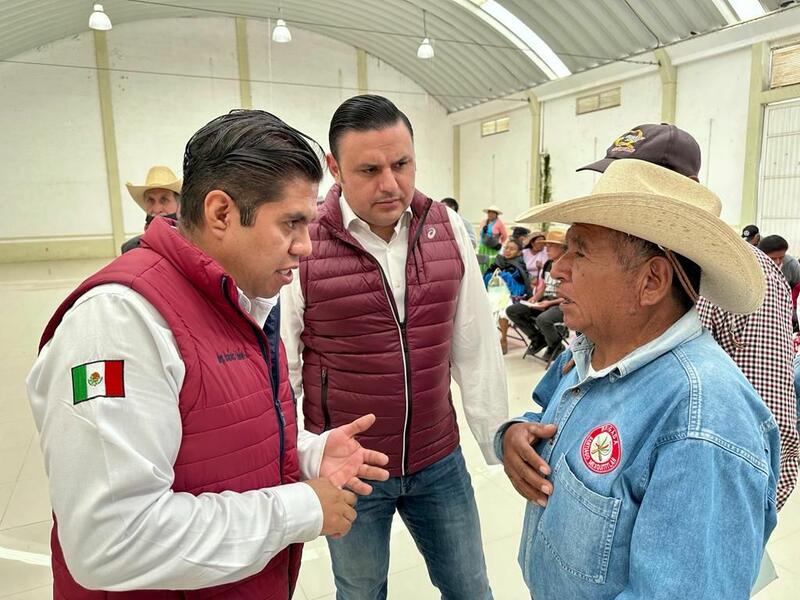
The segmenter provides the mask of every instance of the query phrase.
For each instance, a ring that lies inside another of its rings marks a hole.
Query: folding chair
[[[570,331],[564,322],[559,322],[554,324],[555,329],[559,334],[563,350],[569,347],[568,341],[570,336]],[[522,357],[523,359],[529,355],[544,362],[548,369],[553,359],[546,359],[538,354],[529,353],[530,347],[529,345]],[[536,352],[542,351],[540,350]]]

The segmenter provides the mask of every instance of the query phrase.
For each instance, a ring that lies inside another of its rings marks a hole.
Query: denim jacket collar
[[[624,377],[683,343],[692,339],[702,333],[702,328],[697,310],[694,306],[657,338],[637,348],[617,362],[614,367],[607,375],[612,383],[618,379]],[[589,369],[594,343],[582,334],[575,342],[572,348],[572,353],[579,381],[585,381]]]

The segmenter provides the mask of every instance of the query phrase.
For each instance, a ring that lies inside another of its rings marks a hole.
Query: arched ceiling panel
[[[470,0],[467,6],[460,0],[105,0],[104,6],[114,25],[140,20],[179,17],[244,17],[258,19],[277,18],[279,9],[290,27],[305,29],[363,49],[415,81],[449,111],[453,111],[543,83],[549,78],[533,61],[498,30],[496,17],[482,18],[474,12],[486,1]],[[654,47],[725,27],[728,23],[719,6],[728,7],[727,0],[493,0],[502,6],[549,45],[572,73],[617,60],[624,60]],[[38,46],[86,31],[91,4],[88,0],[0,0],[0,60],[6,60]],[[422,8],[427,11],[427,28],[437,56],[427,61],[416,58],[416,50],[423,35]],[[782,0],[759,0],[767,12],[781,9]]]

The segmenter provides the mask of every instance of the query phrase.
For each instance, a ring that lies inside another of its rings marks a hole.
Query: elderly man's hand
[[[532,446],[539,440],[551,438],[557,432],[554,424],[543,425],[536,423],[515,423],[507,428],[503,437],[503,462],[505,471],[511,482],[519,494],[531,501],[537,502],[541,506],[545,507],[549,495],[553,493],[553,485],[545,477],[551,473],[549,465],[535,452]]]
[[[363,448],[354,437],[365,431],[374,424],[376,418],[372,413],[361,417],[350,423],[331,430],[326,443],[320,468],[320,477],[326,478],[335,486],[341,488],[347,487],[358,495],[369,495],[372,491],[372,487],[360,479],[361,477],[384,482],[389,476],[389,472],[381,467],[387,464],[389,459],[385,454]]]

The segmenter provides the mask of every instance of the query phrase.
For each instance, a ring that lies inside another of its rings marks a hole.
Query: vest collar
[[[340,202],[342,195],[342,187],[338,184],[334,184],[330,189],[321,207],[319,215],[319,221],[327,230],[340,239],[347,242],[356,247],[363,249],[346,228]],[[420,218],[426,213],[429,206],[433,201],[418,190],[416,188],[409,208],[411,212],[411,221],[409,225],[409,241],[413,239],[415,229],[419,224]]]
[[[163,217],[153,221],[141,239],[141,247],[152,249],[171,263],[183,276],[192,281],[192,284],[215,304],[221,307],[230,307],[231,303],[242,312],[246,314],[239,302],[239,291],[233,279],[218,262],[188,240],[178,232],[175,221]]]

